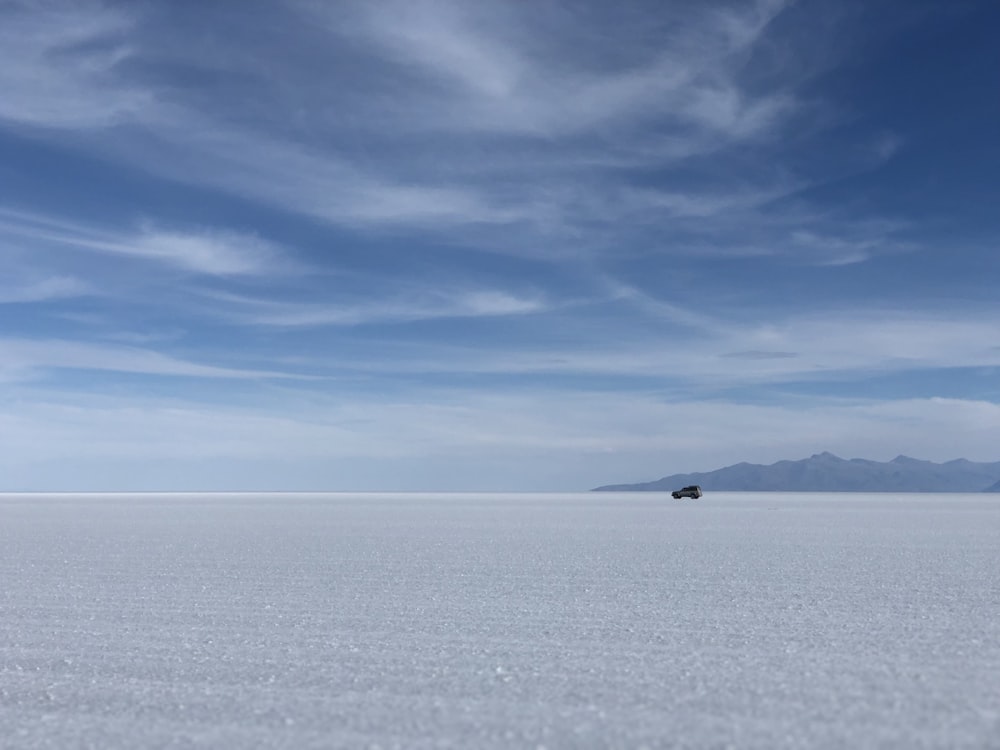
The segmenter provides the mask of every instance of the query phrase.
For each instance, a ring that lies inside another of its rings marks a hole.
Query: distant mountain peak
[[[978,463],[958,458],[941,464],[900,455],[887,463],[855,458],[845,460],[827,451],[799,460],[784,460],[768,465],[752,464],[744,462],[708,472],[670,475],[656,481],[637,484],[607,485],[596,489],[606,491],[670,491],[691,484],[698,484],[706,491],[883,492],[967,492],[1000,491],[1000,461],[993,463]]]

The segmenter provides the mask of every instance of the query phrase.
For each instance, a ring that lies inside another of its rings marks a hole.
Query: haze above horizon
[[[1000,459],[1000,302],[997,294],[1000,187],[998,3],[836,0],[676,3],[251,2],[236,4],[14,1],[0,5],[0,357],[3,490],[571,490],[749,462],[764,464],[824,451],[884,461],[903,454],[931,461]]]

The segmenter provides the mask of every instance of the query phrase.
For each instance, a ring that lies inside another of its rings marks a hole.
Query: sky
[[[33,491],[228,490],[579,490],[750,461],[763,464],[829,450],[843,457],[1000,460],[1000,44],[1000,4],[990,1],[887,0],[628,1],[230,2],[0,0],[0,489]]]

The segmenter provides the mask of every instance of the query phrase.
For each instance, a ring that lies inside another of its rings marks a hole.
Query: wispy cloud
[[[634,329],[614,340],[587,341],[529,349],[494,346],[488,349],[450,344],[380,344],[380,352],[391,357],[372,357],[363,352],[356,354],[349,367],[359,371],[410,373],[450,373],[565,376],[614,376],[648,383],[651,378],[682,393],[695,394],[739,385],[784,384],[829,379],[858,379],[913,370],[1000,366],[993,323],[973,317],[949,319],[911,312],[873,310],[794,318],[758,324],[730,320],[726,331],[714,324],[658,332]]]
[[[667,323],[715,337],[725,335],[733,329],[731,323],[707,313],[657,298],[635,287],[604,276],[602,280],[605,287],[609,289],[612,298],[627,301],[655,322],[662,324]]]
[[[755,360],[786,359],[793,358],[799,355],[793,352],[749,350],[726,353],[719,355],[725,358]]]
[[[394,62],[417,70],[440,85],[437,107],[422,109],[422,124],[436,129],[505,132],[551,136],[588,132],[610,123],[621,125],[635,119],[665,118],[700,147],[704,139],[688,130],[697,126],[723,138],[743,138],[760,132],[794,103],[784,92],[750,95],[736,80],[740,64],[736,57],[747,50],[785,3],[759,3],[740,10],[685,9],[683,14],[664,9],[655,20],[647,12],[622,8],[582,26],[575,9],[554,4],[524,15],[513,6],[472,5],[449,2],[365,4],[360,26],[346,23],[343,8],[316,5],[334,33],[362,31]],[[613,64],[597,66],[565,53],[575,47],[594,59]],[[606,22],[613,32],[603,37],[593,33],[592,22]],[[627,51],[610,49],[622,36],[632,39],[633,47]]]
[[[277,246],[255,235],[227,230],[197,228],[184,231],[160,229],[147,223],[133,230],[108,231],[65,220],[0,207],[0,235],[11,245],[29,250],[44,246],[87,251],[115,255],[141,261],[149,261],[196,273],[222,276],[263,274],[276,271],[281,252]]]
[[[798,229],[792,231],[789,238],[788,249],[796,256],[807,262],[825,266],[841,266],[864,262],[877,255],[904,252],[913,248],[913,242],[898,239],[897,234],[902,225],[897,222],[851,222],[845,225],[825,227],[826,232],[820,233],[814,230]]]
[[[38,281],[27,281],[18,285],[10,284],[0,287],[0,304],[26,303],[47,301],[84,295],[93,292],[90,286],[76,278],[65,276],[52,276]]]
[[[0,100],[0,119],[23,125],[57,128],[104,128],[138,117],[152,105],[152,93],[145,87],[128,85],[117,68],[135,52],[127,37],[134,24],[125,12],[101,2],[86,0],[79,2],[17,2],[5,3],[0,30],[0,46],[3,62],[0,66],[0,88],[5,94]]]
[[[501,291],[489,290],[467,290],[448,293],[443,291],[402,293],[395,296],[379,294],[377,301],[356,300],[351,303],[297,303],[254,298],[241,295],[208,292],[207,296],[226,305],[220,314],[228,319],[251,325],[283,327],[351,326],[390,322],[402,322],[448,318],[466,318],[520,315],[541,312],[548,307],[539,297],[520,296]]]
[[[203,364],[145,348],[87,343],[56,339],[0,338],[0,376],[7,380],[31,379],[36,372],[53,369],[88,370],[149,375],[225,379],[305,378],[309,376],[266,370],[244,369]]]
[[[121,242],[94,244],[94,248],[125,255],[161,262],[197,272],[216,275],[260,274],[266,271],[279,253],[274,245],[255,236],[231,231],[207,230],[196,230],[192,232],[165,231],[147,225],[136,235]]]

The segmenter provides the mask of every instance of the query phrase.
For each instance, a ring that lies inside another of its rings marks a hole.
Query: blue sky
[[[846,457],[1000,460],[1000,186],[999,5],[993,2],[506,2],[14,2],[0,2],[0,481],[7,490],[347,489],[351,490],[575,490],[749,461],[768,462],[829,450]]]

